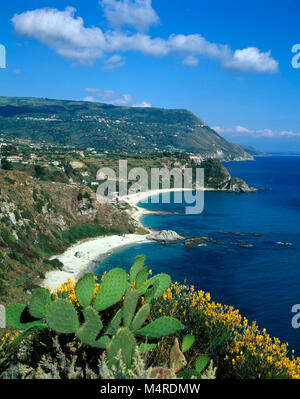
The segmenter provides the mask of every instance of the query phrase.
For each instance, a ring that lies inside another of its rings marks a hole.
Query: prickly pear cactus
[[[148,317],[150,313],[150,305],[147,303],[141,307],[135,316],[130,326],[131,331],[135,332],[142,327],[142,326]]]
[[[78,281],[75,287],[75,291],[76,297],[79,303],[82,307],[86,307],[90,305],[92,301],[94,293],[95,287],[95,279],[93,274],[92,273],[88,273],[81,277]]]
[[[155,298],[157,298],[163,295],[171,285],[171,277],[168,275],[163,273],[152,277],[139,287],[139,291],[141,295],[145,295],[145,299],[149,302]]]
[[[136,278],[138,273],[143,269],[145,261],[145,256],[143,255],[138,255],[134,260],[129,274],[130,276],[130,282],[131,284],[135,282]]]
[[[129,327],[131,323],[135,313],[139,296],[139,293],[135,290],[131,290],[130,286],[129,286],[126,291],[123,307],[122,313],[123,319],[123,324],[125,327]]]
[[[65,299],[59,299],[50,304],[47,309],[46,316],[46,320],[49,327],[56,332],[66,334],[75,333],[79,328],[79,321],[76,309],[72,303]]]
[[[133,356],[136,348],[136,341],[134,336],[132,332],[126,327],[121,327],[116,334],[112,339],[111,343],[107,352],[108,365],[111,369],[116,363],[116,358],[121,350],[121,357],[126,368],[130,368],[132,361]]]
[[[40,324],[40,320],[32,320],[28,307],[24,304],[17,303],[10,305],[6,310],[6,321],[7,325],[16,329],[21,329],[21,330],[29,328],[34,326]]]
[[[76,334],[81,341],[83,343],[97,348],[101,348],[105,349],[108,345],[110,341],[108,337],[101,336],[97,341],[97,338],[103,327],[103,325],[98,312],[94,310],[91,305],[83,310],[83,314],[85,321],[83,325],[79,329]]]
[[[141,286],[147,281],[149,274],[147,265],[140,270],[136,276],[135,283],[136,283],[135,288],[137,289],[141,288]]]
[[[127,277],[126,273],[123,269],[117,268],[110,271],[104,278],[101,284],[97,293],[94,304],[94,308],[98,311],[102,311],[117,303],[123,296],[125,292],[127,285]]]
[[[115,335],[118,330],[120,327],[122,319],[122,309],[119,309],[119,310],[112,319],[108,326],[106,331],[105,332],[106,335],[111,335],[109,336]]]
[[[47,305],[49,305],[51,301],[51,299],[50,292],[46,289],[42,288],[38,288],[34,290],[34,291],[29,304],[29,311],[32,316],[36,318],[44,318],[46,314]]]
[[[179,320],[168,316],[164,316],[157,319],[151,323],[136,332],[136,335],[139,335],[150,338],[161,338],[161,337],[170,335],[174,334],[185,327],[184,326]]]

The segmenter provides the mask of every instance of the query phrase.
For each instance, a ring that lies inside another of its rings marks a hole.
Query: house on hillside
[[[6,158],[8,162],[17,163],[22,161],[23,159],[22,157],[18,156],[9,156]]]

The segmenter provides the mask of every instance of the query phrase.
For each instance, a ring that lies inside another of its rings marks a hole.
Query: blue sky
[[[299,19],[300,5],[299,0],[242,0],[209,0],[110,0],[58,0],[16,0],[1,5],[0,26],[0,41],[7,49],[6,69],[0,69],[0,95],[17,96],[27,96],[107,102],[119,105],[148,106],[189,109],[232,142],[255,145],[262,150],[300,152],[300,69],[292,68],[292,47],[300,41]]]

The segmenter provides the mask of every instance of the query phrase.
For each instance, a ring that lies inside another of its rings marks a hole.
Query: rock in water
[[[224,189],[228,190],[228,191],[244,193],[249,192],[255,192],[259,191],[258,189],[249,187],[246,182],[239,178],[231,178],[224,187]]]
[[[174,231],[170,230],[163,230],[161,231],[155,232],[151,234],[147,237],[147,239],[157,241],[166,243],[173,242],[177,242],[185,239],[186,238],[179,235],[179,234]]]

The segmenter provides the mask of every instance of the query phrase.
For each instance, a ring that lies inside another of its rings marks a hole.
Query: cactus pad
[[[44,318],[46,313],[46,306],[50,304],[51,300],[51,296],[50,292],[46,289],[42,288],[38,288],[34,290],[34,291],[29,304],[29,311],[32,316],[36,318]]]
[[[87,273],[79,279],[75,287],[75,291],[76,297],[79,303],[82,307],[86,307],[90,305],[92,301],[94,293],[95,287],[95,281],[94,277],[92,273]]]
[[[132,266],[130,270],[130,283],[134,283],[135,280],[138,273],[143,269],[145,261],[145,256],[143,255],[138,255],[134,260]]]
[[[112,339],[111,343],[107,352],[108,365],[110,369],[116,362],[116,358],[121,350],[121,357],[126,367],[130,368],[132,361],[133,356],[136,348],[136,341],[132,332],[126,327],[123,327],[118,330],[116,334]]]
[[[97,311],[95,311],[92,307],[88,307],[84,309],[83,314],[85,319],[85,323],[81,326],[76,334],[77,336],[84,344],[89,345],[94,347],[98,347],[99,343],[96,339],[103,327],[100,317]]]
[[[146,281],[148,277],[148,267],[146,266],[140,270],[136,276],[136,280],[135,278],[136,284],[136,289],[139,289]]]
[[[122,309],[123,323],[125,327],[129,327],[133,318],[135,311],[136,311],[137,303],[139,297],[139,293],[135,290],[131,290],[130,287],[126,290],[126,292],[123,307]]]
[[[184,328],[184,325],[178,320],[174,318],[168,316],[164,316],[157,319],[143,328],[137,331],[135,335],[139,335],[151,338],[161,338],[161,337],[169,335],[174,334],[178,331]]]
[[[121,299],[125,292],[127,285],[127,277],[126,273],[123,269],[117,268],[110,271],[104,278],[100,286],[96,296],[94,304],[94,308],[98,311],[102,311],[115,304]]]
[[[182,342],[182,348],[181,350],[183,353],[186,352],[191,348],[195,341],[195,337],[192,335],[185,335]]]
[[[6,321],[7,325],[16,329],[26,329],[35,325],[40,324],[41,320],[34,320],[32,316],[29,313],[28,307],[24,304],[17,303],[10,305],[6,310]]]
[[[108,326],[106,331],[105,332],[106,335],[112,335],[116,334],[116,333],[120,327],[122,318],[122,309],[120,309],[115,315]]]
[[[74,333],[78,330],[79,326],[79,322],[77,313],[75,308],[72,303],[65,299],[58,299],[50,304],[47,309],[46,315],[46,319],[47,323],[50,328],[58,333],[63,333],[65,334]]]
[[[130,327],[130,330],[134,332],[141,328],[143,324],[146,320],[148,317],[150,313],[150,305],[148,304],[144,304],[139,310],[133,320]]]

